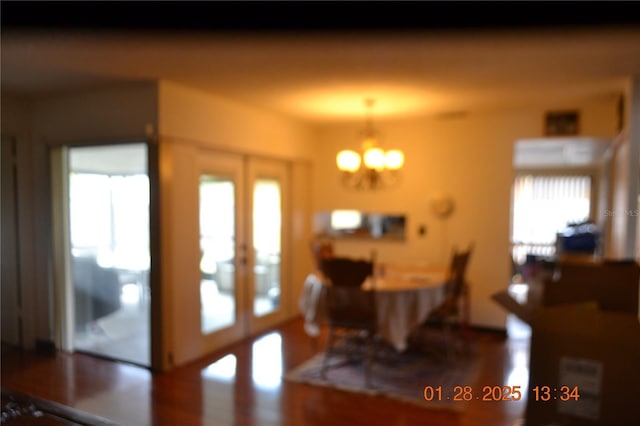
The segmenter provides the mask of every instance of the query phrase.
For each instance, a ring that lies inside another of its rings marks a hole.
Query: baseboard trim
[[[471,328],[474,332],[478,332],[495,335],[496,336],[507,338],[508,337],[506,329],[490,327],[486,326],[471,326]]]
[[[35,348],[36,352],[43,354],[50,355],[54,355],[57,351],[56,345],[53,341],[49,340],[40,339],[36,339],[35,344]]]

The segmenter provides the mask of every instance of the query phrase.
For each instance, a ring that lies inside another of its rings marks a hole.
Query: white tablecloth
[[[429,313],[443,301],[446,276],[444,272],[440,271],[421,272],[396,269],[395,271],[390,271],[382,277],[377,277],[374,282],[366,281],[363,286],[368,289],[373,285],[376,292],[377,313],[379,324],[379,332],[397,351],[404,351],[407,347],[407,339],[412,329],[426,319]],[[303,291],[299,302],[299,306],[305,320],[305,330],[311,336],[315,337],[319,335],[321,325],[326,318],[325,305],[325,286],[321,278],[317,274],[311,273],[305,281]]]

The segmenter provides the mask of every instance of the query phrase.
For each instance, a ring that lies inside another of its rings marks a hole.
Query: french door
[[[288,297],[288,287],[282,284],[286,281],[286,272],[282,267],[282,261],[287,247],[284,227],[287,213],[288,181],[287,163],[239,155],[206,151],[199,154],[198,202],[200,258],[199,262],[200,274],[199,290],[200,294],[200,332],[203,339],[202,350],[206,353],[245,336],[259,332],[283,320],[285,315],[283,298]]]

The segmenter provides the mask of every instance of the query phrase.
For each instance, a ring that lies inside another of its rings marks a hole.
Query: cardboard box
[[[622,261],[618,262],[574,262],[567,261],[558,264],[555,270],[538,277],[529,283],[529,289],[526,302],[521,304],[511,296],[506,289],[492,295],[493,300],[528,324],[532,326],[533,317],[537,310],[553,306],[577,304],[587,302],[596,302],[603,311],[623,312],[638,315],[640,291],[640,266],[635,262]]]
[[[637,315],[615,312],[605,312],[593,305],[581,305],[544,308],[535,313],[532,326],[529,390],[525,419],[527,426],[556,425],[570,426],[579,425],[637,425],[640,421],[640,325]],[[579,398],[570,398],[566,401],[561,401],[563,385],[570,390],[577,388]],[[549,401],[544,401],[544,386],[550,389]]]
[[[529,387],[525,421],[526,426],[640,425],[640,323],[638,317],[638,300],[640,280],[640,266],[634,262],[560,263],[553,275],[532,284],[527,302],[521,305],[504,291],[492,296],[496,302],[532,326]],[[572,396],[570,392],[573,388],[578,391]],[[563,402],[560,397],[569,397]]]
[[[640,266],[634,262],[624,262],[581,263],[564,262],[559,265],[551,280],[547,280],[542,283],[542,306],[546,307],[565,304],[596,301],[603,311],[623,312],[638,315],[640,270]]]

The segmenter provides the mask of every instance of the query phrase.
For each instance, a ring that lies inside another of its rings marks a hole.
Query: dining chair
[[[371,261],[354,259],[342,257],[324,258],[321,263],[323,276],[326,281],[326,303],[328,319],[328,335],[321,373],[321,377],[326,378],[328,368],[336,367],[355,360],[363,362],[366,386],[370,386],[372,365],[376,350],[376,339],[378,332],[378,326],[375,296],[373,290],[363,290],[362,283],[373,274],[373,265]],[[342,362],[331,364],[332,358],[342,355]]]
[[[465,350],[470,350],[470,294],[469,285],[466,276],[467,267],[474,248],[473,242],[466,250],[459,251],[454,247],[449,267],[443,302],[431,311],[426,319],[421,325],[418,333],[427,334],[428,330],[435,328],[443,331],[447,358],[451,360],[460,340]]]

